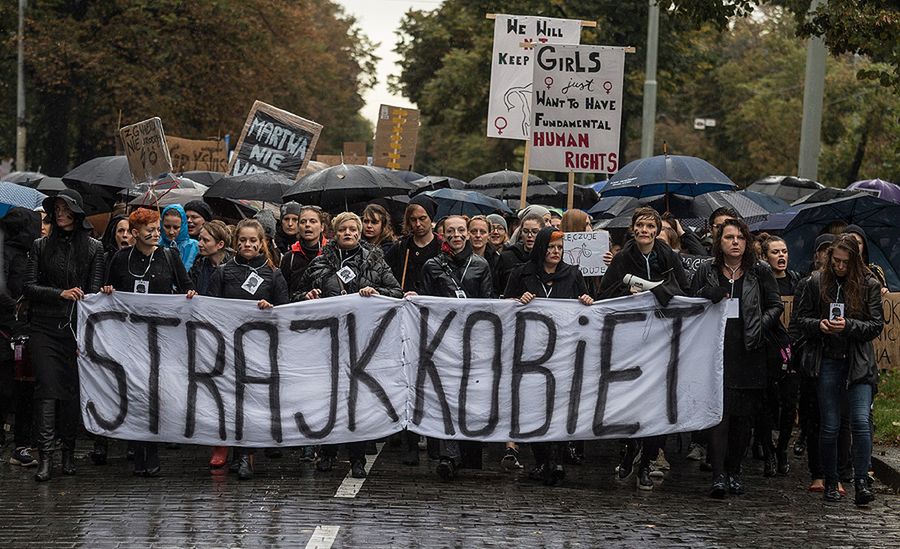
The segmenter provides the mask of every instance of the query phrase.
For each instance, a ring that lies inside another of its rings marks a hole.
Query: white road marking
[[[366,479],[357,479],[352,477],[349,471],[347,475],[337,490],[334,497],[339,498],[355,498],[362,487]],[[371,456],[366,456],[367,460],[365,467],[367,474],[370,472],[385,443],[380,443],[376,445],[377,451],[375,455]]]
[[[321,525],[316,527],[309,541],[306,546],[306,549],[330,549],[336,538],[340,528],[340,526],[327,525]]]

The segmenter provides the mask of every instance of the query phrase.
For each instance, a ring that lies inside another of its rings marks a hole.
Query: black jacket
[[[504,297],[511,298],[519,298],[527,291],[539,298],[564,299],[576,299],[583,295],[588,293],[587,285],[579,268],[568,264],[561,260],[554,273],[547,273],[544,269],[544,258],[554,229],[548,227],[541,230],[536,237],[534,245],[527,262],[523,264],[512,272],[504,292]]]
[[[396,241],[384,255],[384,260],[389,266],[396,280],[401,283],[403,292],[414,291],[421,294],[425,293],[422,284],[422,271],[425,263],[430,259],[440,254],[443,240],[438,234],[434,232],[432,241],[422,249],[415,245],[413,236],[409,235],[403,237]]]
[[[473,253],[470,243],[466,243],[466,247],[457,254],[453,254],[448,249],[438,256],[427,261],[423,269],[423,285],[426,295],[441,297],[456,298],[458,289],[464,291],[467,298],[490,298],[495,297],[490,267],[486,259]]]
[[[90,237],[80,228],[68,235],[57,234],[35,240],[28,258],[24,283],[24,294],[28,299],[32,318],[48,317],[55,318],[68,318],[72,312],[75,302],[64,299],[59,295],[64,290],[79,286],[85,294],[98,293],[104,280],[105,268],[105,257],[102,245],[99,241]],[[54,231],[63,232],[55,227]]]
[[[320,257],[328,241],[322,235],[317,249],[311,249],[303,246],[302,241],[297,241],[292,244],[288,252],[281,256],[280,269],[288,284],[289,294],[292,295],[300,291],[300,286],[301,280],[306,269],[315,258]]]
[[[790,333],[798,341],[803,353],[801,360],[801,370],[810,377],[817,377],[820,365],[826,337],[835,337],[846,338],[849,344],[847,359],[849,363],[848,384],[868,383],[876,386],[878,377],[873,340],[883,331],[884,323],[881,294],[881,284],[874,276],[867,274],[864,281],[864,312],[858,315],[846,312],[846,328],[841,334],[832,336],[823,334],[819,327],[820,320],[828,317],[829,303],[822,302],[820,290],[821,272],[814,272],[798,285],[790,326]]]
[[[767,332],[775,331],[784,307],[778,292],[778,286],[770,267],[758,261],[751,270],[744,275],[740,299],[741,315],[744,326],[744,345],[747,350],[758,349],[764,345]],[[717,269],[711,258],[701,264],[692,280],[690,291],[690,295],[715,299],[717,293],[720,300],[725,288],[720,289]]]
[[[689,229],[685,229],[683,234],[680,236],[681,252],[686,254],[708,256],[708,251],[699,238],[696,233]]]
[[[690,285],[680,256],[665,243],[657,239],[646,261],[635,240],[629,240],[613,259],[601,280],[598,298],[603,299],[621,297],[630,295],[630,287],[623,282],[624,275],[631,274],[648,280],[648,261],[650,267],[649,280],[653,282],[658,281],[666,281],[650,290],[662,305],[666,306],[674,295],[684,295]]]
[[[294,301],[304,300],[306,293],[313,289],[319,289],[322,293],[321,297],[333,297],[346,294],[357,293],[360,289],[368,286],[377,290],[380,295],[398,298],[402,297],[403,293],[389,266],[384,260],[381,249],[361,241],[356,249],[348,251],[341,250],[333,240],[326,245],[321,255],[312,261],[303,274],[298,291],[291,294]],[[353,280],[343,283],[336,273],[344,267],[349,267],[354,274]]]
[[[260,255],[248,261],[238,255],[215,270],[210,281],[208,295],[222,298],[252,300],[260,300],[264,299],[275,306],[289,303],[289,295],[286,282],[279,269],[269,267],[266,262],[265,256]],[[247,292],[242,286],[254,269],[257,274],[263,280],[254,293]]]
[[[209,295],[209,289],[212,276],[216,269],[230,261],[235,255],[232,249],[225,249],[221,263],[217,266],[213,266],[207,256],[199,256],[192,266],[188,274],[195,290],[201,295]]]
[[[499,257],[496,261],[494,267],[493,276],[496,294],[500,296],[509,297],[519,297],[517,296],[505,295],[504,291],[507,287],[510,276],[513,271],[525,263],[529,260],[529,252],[525,250],[523,244],[521,242],[507,246],[504,250],[499,253]]]
[[[116,252],[109,262],[106,278],[106,284],[112,285],[116,291],[133,292],[136,280],[145,280],[148,284],[148,294],[163,294],[184,293],[194,288],[193,284],[186,271],[177,249],[157,247],[150,256],[146,256],[130,245]]]

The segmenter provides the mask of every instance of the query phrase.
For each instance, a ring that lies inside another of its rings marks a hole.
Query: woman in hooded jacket
[[[491,269],[486,259],[474,253],[472,245],[468,237],[467,220],[463,216],[451,215],[444,219],[444,241],[441,254],[428,260],[423,267],[423,285],[424,295],[449,298],[461,298],[488,299],[494,297]],[[452,440],[439,440],[440,457],[437,469],[438,475],[446,481],[454,478],[465,454],[468,460],[480,462],[482,447],[481,442],[463,442]]]
[[[235,230],[234,245],[237,255],[213,272],[207,291],[209,296],[232,299],[255,300],[259,309],[268,309],[290,302],[287,284],[279,269],[272,264],[266,253],[266,240],[264,228],[257,220],[246,219],[239,222]],[[244,480],[253,478],[253,450],[245,447],[236,451],[237,460],[231,468],[237,470],[239,479]]]
[[[128,216],[120,214],[113,217],[108,223],[101,239],[106,257],[107,263],[111,260],[113,255],[119,250],[134,244],[134,239],[129,229],[129,225]]]
[[[186,271],[190,271],[199,253],[198,241],[189,238],[187,216],[183,207],[177,203],[164,208],[161,214],[162,224],[159,245],[164,248],[177,248]]]
[[[511,273],[504,294],[508,298],[518,299],[523,305],[527,305],[536,297],[554,299],[577,299],[585,305],[590,306],[593,302],[582,274],[578,268],[562,261],[564,233],[549,226],[540,230],[536,236],[530,253],[529,260]],[[546,485],[556,484],[564,478],[565,472],[561,460],[567,448],[567,443],[546,442],[531,444],[536,464],[529,476],[535,480],[543,480]]]
[[[402,290],[384,259],[381,249],[360,241],[362,230],[362,221],[355,213],[342,212],[333,219],[334,239],[326,245],[320,256],[316,257],[306,269],[301,280],[299,291],[293,295],[294,300],[327,298],[356,293],[364,297],[379,295],[397,298],[403,297]],[[365,463],[366,442],[348,443],[351,467],[351,475],[355,478],[366,478]],[[337,452],[337,445],[322,445],[315,465],[318,471],[327,472],[333,468]]]
[[[35,401],[38,426],[39,464],[35,479],[42,482],[50,479],[56,436],[63,442],[62,469],[65,475],[75,474],[74,450],[79,417],[79,388],[75,333],[76,321],[76,302],[100,290],[104,274],[104,257],[102,244],[89,236],[92,227],[86,219],[81,194],[67,188],[54,197],[48,197],[42,202],[53,227],[50,235],[34,241],[27,262],[24,283],[24,294],[30,301],[31,331],[28,349],[31,363],[35,369]]]

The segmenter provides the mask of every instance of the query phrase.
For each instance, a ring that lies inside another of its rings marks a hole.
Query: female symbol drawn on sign
[[[504,134],[503,131],[508,125],[507,119],[501,116],[496,118],[494,123],[495,127],[500,135]]]
[[[587,258],[591,257],[592,252],[584,242],[582,245],[573,249],[567,251],[569,261],[567,262],[571,265],[580,265],[580,260],[582,257]]]
[[[550,89],[554,81],[552,77],[549,76],[544,79],[544,82],[548,90]]]
[[[613,88],[613,84],[609,81],[605,81],[603,84],[603,87],[607,94],[609,94]]]

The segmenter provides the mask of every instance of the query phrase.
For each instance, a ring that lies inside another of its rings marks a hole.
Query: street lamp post
[[[24,60],[24,16],[27,0],[19,0],[18,29],[18,34],[17,38],[18,46],[17,75],[17,119],[16,142],[16,171],[26,171],[25,159],[26,141],[25,112]]]
[[[655,130],[657,86],[656,78],[659,22],[659,6],[656,0],[649,0],[648,30],[645,77],[643,99],[641,146],[641,158],[647,158],[653,156],[653,150]]]

